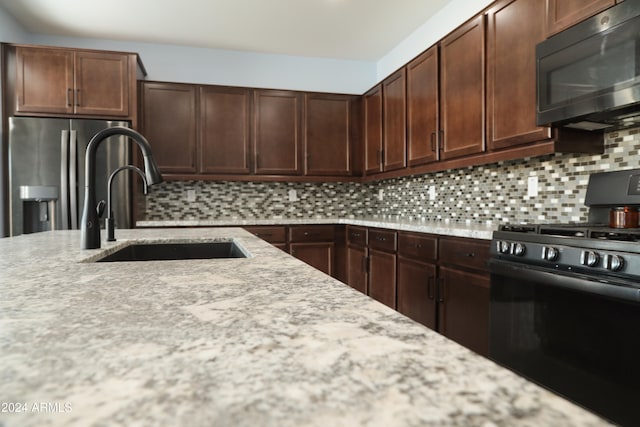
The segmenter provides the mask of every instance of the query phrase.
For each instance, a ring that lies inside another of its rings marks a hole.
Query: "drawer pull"
[[[318,236],[321,234],[318,232],[306,232],[306,231],[302,234],[305,236]]]
[[[422,244],[418,243],[416,245],[415,243],[415,248],[419,249],[422,248]]]
[[[355,237],[356,238],[361,236],[361,234],[359,233],[351,233],[351,237]]]
[[[382,241],[386,241],[386,237],[377,237],[377,240]]]
[[[475,253],[471,252],[472,253],[465,253],[464,256],[469,257],[475,257]]]

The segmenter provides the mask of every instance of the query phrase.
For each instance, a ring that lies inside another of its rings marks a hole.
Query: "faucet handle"
[[[105,210],[106,204],[107,203],[103,200],[101,200],[97,203],[96,210],[97,214],[100,219],[102,217]]]

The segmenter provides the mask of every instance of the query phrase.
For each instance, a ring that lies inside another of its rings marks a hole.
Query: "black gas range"
[[[640,425],[640,412],[636,408],[640,395],[640,370],[635,369],[640,352],[640,226],[637,222],[637,208],[640,204],[640,169],[591,175],[584,204],[589,205],[589,221],[583,224],[524,224],[504,225],[494,232],[489,265],[491,276],[489,356],[495,361],[614,422],[623,425]],[[618,211],[632,214],[622,227],[610,227],[610,221]]]
[[[600,277],[611,276],[640,281],[640,228],[626,229],[618,229],[600,224],[541,224],[537,225],[503,225],[493,234],[492,256],[503,259],[526,264],[537,265],[560,271],[573,272]]]

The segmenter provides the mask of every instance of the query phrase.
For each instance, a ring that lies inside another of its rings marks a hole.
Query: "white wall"
[[[376,78],[374,62],[349,61],[330,59],[254,53],[214,49],[144,43],[34,35],[30,41],[35,44],[128,51],[139,53],[148,73],[147,79],[153,80],[268,88],[340,93],[361,94],[372,85]]]
[[[453,0],[440,11],[427,21],[377,62],[376,78],[378,82],[382,80],[429,47],[433,45],[457,27],[490,5],[495,0]]]
[[[153,80],[225,85],[358,94],[363,93],[490,4],[494,0],[452,0],[449,4],[415,31],[377,62],[351,61],[321,58],[301,57],[188,47],[184,46],[64,37],[56,37],[28,33],[7,13],[0,7],[0,42],[27,43],[61,46],[138,52],[149,74],[148,79]]]

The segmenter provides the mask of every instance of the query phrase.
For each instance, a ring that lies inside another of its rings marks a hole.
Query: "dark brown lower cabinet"
[[[368,294],[367,250],[366,246],[357,246],[349,244],[347,248],[347,284],[359,291],[365,294]]]
[[[487,355],[488,351],[489,281],[489,277],[484,274],[478,274],[445,267],[441,267],[439,273],[440,286],[439,305],[439,332],[480,354]]]
[[[438,304],[438,329],[442,334],[483,355],[488,355],[488,339],[489,298],[490,280],[487,264],[489,257],[490,242],[476,239],[448,237],[439,238]]]
[[[397,264],[397,310],[408,317],[432,329],[436,329],[436,288],[435,284],[436,278],[436,266],[433,264],[415,261],[407,258],[398,257]]]
[[[295,257],[320,270],[329,275],[333,276],[335,272],[335,238],[336,234],[334,225],[310,225],[306,226],[289,226],[288,231],[289,253]]]
[[[290,254],[323,272],[329,275],[334,275],[334,242],[313,242],[311,243],[290,243]]]
[[[368,285],[369,296],[386,305],[392,308],[396,309],[396,254],[373,249],[369,249],[369,287]]]

